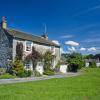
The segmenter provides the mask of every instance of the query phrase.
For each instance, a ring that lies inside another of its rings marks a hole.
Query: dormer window
[[[30,41],[26,41],[26,51],[32,51],[32,42]]]

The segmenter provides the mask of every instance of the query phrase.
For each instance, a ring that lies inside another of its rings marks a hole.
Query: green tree
[[[81,54],[77,53],[71,53],[73,54],[69,54],[68,59],[69,67],[69,71],[71,71],[76,72],[77,70],[82,68],[83,66],[84,68],[84,64],[85,66],[84,60]]]
[[[11,64],[11,71],[10,72],[15,75],[17,76],[20,72],[24,72],[24,69],[23,62],[20,60],[19,59],[17,56],[15,59]]]
[[[92,54],[90,54],[86,56],[86,59],[94,59],[94,55]]]
[[[52,54],[52,52],[48,51],[44,53],[46,54],[43,55],[44,63],[44,70],[48,70],[52,68],[52,61],[54,57]]]
[[[89,65],[90,68],[96,68],[96,61],[94,59]]]
[[[100,54],[96,54],[94,57],[95,59],[100,60]]]

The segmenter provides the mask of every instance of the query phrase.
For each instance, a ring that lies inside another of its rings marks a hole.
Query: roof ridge
[[[49,41],[51,40],[47,40],[41,37],[42,36],[34,35],[34,34],[21,31],[14,29],[9,28],[6,30],[11,31],[13,32],[12,33],[14,32],[13,31],[18,32],[22,34],[29,35],[29,36],[39,38],[46,42],[47,45],[49,43],[58,47],[60,46],[58,45],[53,42],[51,41],[53,40]],[[14,34],[12,34],[12,35],[16,35]]]
[[[17,31],[23,33],[30,35],[36,36],[42,38],[42,37],[31,33],[18,30],[19,29],[13,29],[9,28],[8,31],[9,29],[12,30]]]

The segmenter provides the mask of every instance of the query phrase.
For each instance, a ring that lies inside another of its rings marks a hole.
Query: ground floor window
[[[31,65],[31,62],[30,61],[26,61],[25,63],[25,67],[26,69],[30,69]]]

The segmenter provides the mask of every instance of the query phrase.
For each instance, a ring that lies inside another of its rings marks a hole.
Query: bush
[[[26,70],[22,71],[19,71],[17,74],[17,76],[22,78],[23,77],[30,77],[32,75],[32,71],[30,70]]]
[[[89,65],[90,68],[96,68],[96,61],[94,59]]]
[[[71,64],[69,65],[68,66],[68,72],[77,72],[78,68],[78,65],[76,64]]]
[[[53,75],[54,75],[54,71],[52,70],[45,70],[43,74],[46,75],[50,76]]]
[[[17,75],[16,73],[17,76],[23,78],[21,77],[26,77],[27,76],[25,72],[23,71],[18,71]]]
[[[60,60],[55,67],[54,71],[55,69],[55,72],[59,72],[60,68]]]
[[[78,69],[80,69],[85,66],[85,63],[83,58],[81,54],[77,53],[73,53],[69,55],[68,60],[69,63],[68,70],[72,72],[77,72]]]
[[[15,59],[11,64],[11,66],[10,73],[17,76],[18,75],[24,73],[24,66],[22,61],[18,59],[20,58],[16,57]]]
[[[33,71],[34,75],[34,76],[38,77],[42,75],[37,71],[35,70]]]
[[[31,70],[27,70],[27,77],[30,77],[33,73]]]
[[[14,76],[8,73],[4,73],[6,74],[0,75],[0,79],[5,79],[16,78],[16,76]]]
[[[30,70],[25,70],[24,67],[23,62],[20,60],[19,59],[17,56],[14,61],[13,63],[12,61],[10,72],[12,75],[15,75],[19,77],[30,77],[32,75],[32,71]]]
[[[0,75],[7,73],[5,72],[7,71],[3,68],[0,68]]]
[[[44,64],[44,70],[50,70],[52,67],[52,61],[54,57],[55,56],[53,56],[51,51],[46,51],[44,55],[43,54]]]

